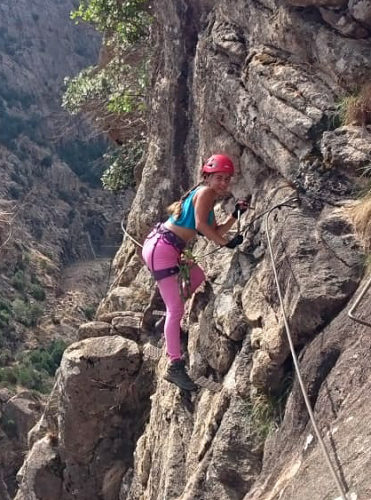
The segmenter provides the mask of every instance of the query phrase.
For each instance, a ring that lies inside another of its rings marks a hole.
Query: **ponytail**
[[[200,186],[203,182],[203,180],[202,180],[190,189],[184,194],[182,196],[179,200],[174,202],[170,205],[167,208],[167,213],[171,216],[173,216],[176,220],[181,216],[182,208],[182,204],[183,202],[193,190]]]

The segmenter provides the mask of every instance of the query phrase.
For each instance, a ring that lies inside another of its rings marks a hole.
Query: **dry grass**
[[[363,86],[358,94],[344,98],[340,105],[340,110],[341,120],[344,125],[348,125],[365,126],[371,124],[371,83],[368,83]]]
[[[348,215],[354,227],[357,238],[359,239],[366,252],[371,252],[371,193],[368,196],[357,202],[352,206],[347,209]]]

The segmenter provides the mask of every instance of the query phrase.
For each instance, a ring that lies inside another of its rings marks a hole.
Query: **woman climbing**
[[[157,225],[144,242],[142,254],[145,262],[157,282],[161,296],[166,306],[166,318],[164,328],[167,353],[170,361],[165,378],[182,389],[194,391],[197,387],[188,375],[185,369],[185,363],[181,356],[180,341],[180,325],[184,310],[184,291],[188,299],[205,279],[204,273],[200,267],[194,263],[189,263],[189,287],[185,290],[181,290],[178,279],[180,258],[188,242],[199,233],[215,243],[232,249],[242,243],[243,237],[239,234],[229,241],[223,236],[232,226],[238,217],[238,212],[243,213],[248,209],[245,201],[239,201],[236,205],[234,211],[223,224],[217,225],[213,208],[216,201],[227,194],[228,189],[231,178],[234,173],[234,166],[230,158],[223,154],[215,154],[209,158],[202,168],[203,180],[182,196],[182,198],[168,207],[168,211],[171,215],[165,223]]]

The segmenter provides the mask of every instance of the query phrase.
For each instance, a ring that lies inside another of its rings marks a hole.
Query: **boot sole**
[[[183,390],[190,391],[195,391],[199,388],[198,387],[195,383],[193,386],[188,386],[180,384],[169,377],[168,376],[164,376],[164,379],[169,382],[175,385],[179,388]]]

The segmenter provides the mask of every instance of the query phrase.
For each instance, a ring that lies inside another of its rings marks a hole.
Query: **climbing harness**
[[[196,260],[192,253],[190,249],[184,249],[180,257],[179,267],[178,282],[181,297],[184,303],[188,297],[189,298],[191,294],[191,286],[190,271],[191,267],[195,264]]]
[[[279,299],[284,323],[296,373],[298,378],[299,383],[304,399],[311,422],[315,432],[332,475],[336,483],[340,496],[340,500],[347,500],[346,492],[340,478],[337,473],[332,463],[328,452],[315,420],[307,392],[304,385],[299,366],[298,359],[296,355],[294,346],[284,306],[282,294],[278,278],[277,269],[272,247],[269,225],[269,217],[274,210],[280,206],[291,206],[288,204],[299,199],[297,198],[291,198],[278,205],[277,205],[266,211],[266,230],[268,246],[275,280]]]
[[[371,327],[371,323],[367,322],[364,320],[354,315],[356,309],[360,303],[363,297],[364,296],[371,285],[371,276],[362,290],[360,294],[351,308],[348,313],[349,318],[361,324]]]
[[[152,231],[148,236],[147,239],[150,239],[154,237],[157,237],[152,253],[151,260],[151,273],[155,280],[155,281],[159,281],[163,279],[176,274],[180,272],[180,264],[172,267],[159,270],[154,270],[154,255],[158,242],[162,239],[166,243],[174,247],[179,251],[181,255],[185,248],[186,242],[174,233],[165,227],[163,223],[158,223]]]

